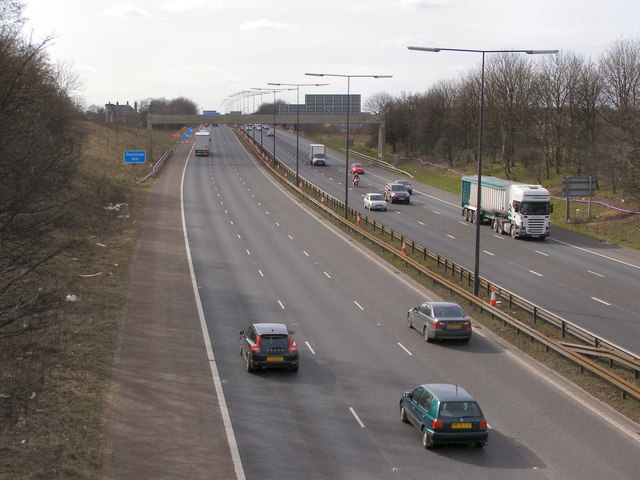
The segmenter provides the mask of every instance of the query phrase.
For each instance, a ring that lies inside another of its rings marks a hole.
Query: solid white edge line
[[[365,428],[365,426],[355,411],[352,407],[349,407],[349,409],[352,414],[360,426],[361,428]]]
[[[197,307],[202,332],[212,377],[229,447],[237,479],[242,480],[246,479],[237,443],[226,402],[212,347],[197,285],[189,244],[186,226],[184,208],[184,182],[186,171],[190,156],[189,154],[184,166],[181,184],[181,211],[184,240],[194,295]]]
[[[552,242],[556,242],[567,246],[573,248],[598,256],[617,263],[631,267],[631,268],[640,269],[640,266],[621,260],[590,250],[587,248],[581,247],[562,241],[558,240],[554,238],[555,239],[551,239]]]
[[[616,419],[611,415],[594,408],[593,404],[587,401],[585,396],[579,393],[575,394],[570,387],[571,382],[567,381],[567,388],[561,383],[566,380],[561,377],[560,381],[556,381],[555,372],[551,371],[551,375],[545,373],[543,369],[537,369],[535,365],[528,362],[509,350],[505,350],[504,354],[510,357],[531,373],[539,377],[579,404],[588,412],[590,412],[612,425],[617,429],[623,432],[629,437],[640,444],[640,436],[639,434]],[[602,402],[594,398],[599,405]],[[622,416],[612,409],[615,414]]]

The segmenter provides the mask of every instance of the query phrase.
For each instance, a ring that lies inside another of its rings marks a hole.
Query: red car
[[[350,172],[353,174],[356,173],[360,174],[364,174],[364,167],[359,163],[353,163],[350,168]]]

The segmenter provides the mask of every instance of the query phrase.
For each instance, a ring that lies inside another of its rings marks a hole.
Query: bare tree
[[[619,110],[640,110],[640,40],[628,38],[616,40],[600,60],[600,69],[604,86],[604,93],[608,104],[612,107]]]
[[[487,124],[500,141],[500,150],[505,176],[510,177],[512,168],[515,164],[515,153],[518,139],[522,140],[527,129],[529,119],[528,115],[534,103],[532,66],[523,56],[511,53],[501,53],[503,54],[492,55],[486,63],[486,100]]]
[[[615,41],[611,48],[601,57],[599,65],[603,85],[604,101],[602,108],[603,117],[609,125],[609,133],[607,137],[611,146],[610,153],[616,158],[608,160],[611,166],[610,173],[612,179],[617,179],[624,188],[635,193],[640,192],[640,181],[637,174],[640,169],[640,141],[637,134],[640,123],[640,40],[628,38]],[[611,142],[615,138],[615,145]]]
[[[366,110],[371,112],[377,115],[384,115],[387,109],[390,108],[393,102],[393,97],[389,94],[385,92],[380,92],[373,95],[367,99],[364,105]]]
[[[47,39],[37,45],[21,39],[19,32],[22,25],[21,8],[17,2],[1,2],[0,8],[0,128],[3,133],[0,152],[0,336],[13,335],[46,325],[45,313],[61,300],[57,289],[63,285],[55,282],[54,260],[70,245],[59,231],[71,221],[66,209],[66,192],[73,175],[80,150],[81,135],[77,125],[78,112],[67,93],[71,87],[59,83],[61,77],[48,61],[45,50]]]

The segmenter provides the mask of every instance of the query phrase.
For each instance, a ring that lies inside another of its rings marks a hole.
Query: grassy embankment
[[[77,295],[77,302],[66,302],[60,311],[52,312],[53,323],[48,328],[0,341],[0,413],[0,479],[66,478],[89,479],[98,478],[103,427],[111,381],[112,368],[119,344],[118,334],[123,315],[129,278],[129,268],[134,256],[139,230],[153,181],[140,184],[139,180],[151,171],[148,165],[124,165],[123,150],[146,149],[146,130],[86,122],[87,135],[77,178],[68,194],[75,221],[72,230],[58,233],[78,242],[75,249],[56,261],[57,281],[69,286],[61,295]],[[155,158],[175,145],[168,132],[159,131],[154,134]]]

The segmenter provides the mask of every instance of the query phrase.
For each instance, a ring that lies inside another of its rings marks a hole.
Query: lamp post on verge
[[[304,74],[309,76],[332,77],[338,77],[347,78],[347,113],[346,136],[345,176],[345,184],[344,207],[344,215],[345,219],[348,219],[348,213],[349,167],[349,130],[350,106],[350,78],[392,78],[392,75],[353,75],[341,74],[319,73],[306,73]]]
[[[278,83],[268,82],[267,85],[280,86],[291,86],[296,87],[297,93],[296,111],[297,115],[296,116],[296,181],[295,183],[297,187],[299,184],[299,113],[300,109],[299,96],[300,86],[325,86],[329,84],[309,83],[303,83],[299,84],[291,83]]]
[[[276,120],[276,107],[275,94],[284,90],[295,90],[292,88],[281,89],[265,88],[253,87],[252,89],[254,90],[269,91],[273,92],[273,98],[274,96],[273,105],[273,125],[272,127],[274,132],[273,139],[273,152],[272,150],[274,166],[276,161],[276,124],[275,126]]]
[[[409,46],[409,50],[437,53],[443,51],[482,53],[481,82],[481,92],[479,122],[478,147],[478,162],[476,211],[474,220],[476,224],[475,241],[474,282],[473,294],[478,297],[479,289],[479,265],[481,210],[481,188],[482,166],[482,152],[483,122],[485,62],[485,53],[525,53],[529,55],[536,54],[557,54],[560,50],[526,50],[522,49],[508,50],[490,50],[468,49],[441,48]]]

